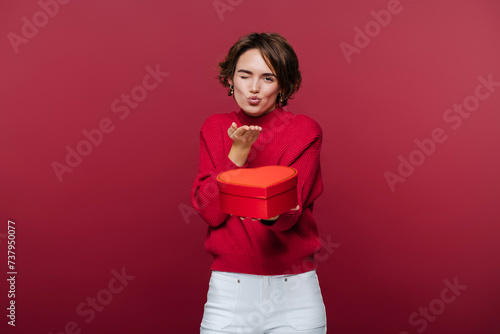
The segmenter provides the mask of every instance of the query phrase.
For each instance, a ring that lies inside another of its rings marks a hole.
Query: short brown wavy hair
[[[223,86],[230,88],[228,80],[233,78],[238,60],[241,54],[250,49],[258,49],[261,53],[265,62],[271,69],[275,71],[279,85],[283,95],[277,97],[277,105],[282,98],[281,106],[286,106],[288,99],[291,99],[293,94],[299,90],[302,80],[298,59],[296,54],[290,43],[281,35],[277,33],[253,33],[240,37],[238,40],[230,49],[224,60],[219,63],[219,74],[217,77]]]

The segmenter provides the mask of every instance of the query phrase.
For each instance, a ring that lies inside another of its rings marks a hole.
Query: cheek
[[[235,82],[234,89],[234,90],[239,92],[240,93],[246,92],[244,91],[246,90],[244,85],[240,82]]]
[[[273,97],[278,94],[279,90],[277,86],[271,86],[273,87],[268,87],[266,90],[266,95],[269,97]]]

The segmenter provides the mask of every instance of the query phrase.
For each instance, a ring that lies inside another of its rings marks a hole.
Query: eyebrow
[[[243,69],[241,69],[237,71],[237,73],[241,72],[253,75],[254,74],[250,71]],[[272,73],[263,73],[262,76],[271,76],[276,77],[276,75]]]

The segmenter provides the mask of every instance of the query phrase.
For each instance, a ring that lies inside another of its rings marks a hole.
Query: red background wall
[[[324,246],[318,272],[328,315],[329,333],[499,333],[500,189],[500,86],[479,87],[480,101],[472,97],[480,83],[478,76],[500,82],[499,3],[492,0],[464,1],[395,0],[359,1],[260,1],[238,0],[202,1],[70,1],[64,4],[42,0],[51,16],[39,12],[45,7],[36,1],[3,0],[0,6],[1,55],[0,72],[0,175],[1,323],[2,333],[69,333],[197,333],[206,297],[211,259],[203,247],[207,224],[190,211],[189,191],[197,170],[199,127],[210,114],[235,110],[237,106],[215,79],[217,62],[240,35],[255,31],[279,31],[293,44],[301,63],[304,85],[286,110],[307,114],[319,122],[324,130],[322,161],[325,190],[314,208]],[[16,221],[16,328],[7,325],[7,219]],[[52,167],[54,161],[66,165],[67,146],[74,150],[86,137],[81,131],[98,128],[102,121],[107,132],[90,147],[80,144],[85,155],[60,181]],[[401,159],[411,159],[418,167],[400,167],[403,177],[391,187],[383,173],[397,174]],[[148,67],[170,74],[145,82],[152,90],[140,89]],[[128,113],[120,95],[132,93],[140,100]],[[465,102],[470,104],[468,117],[447,110]],[[99,312],[89,311],[92,298],[97,298]],[[124,270],[127,276],[124,284],[113,278]],[[420,150],[414,140],[424,141],[428,148]],[[391,8],[391,20],[378,11]],[[460,285],[454,295],[446,284]],[[434,130],[440,143],[430,142]],[[352,52],[347,56],[342,51],[349,44]],[[370,23],[378,15],[383,25]]]

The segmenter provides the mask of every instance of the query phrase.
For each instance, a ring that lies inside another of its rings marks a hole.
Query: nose
[[[260,91],[260,87],[258,78],[256,78],[251,81],[251,83],[249,89],[251,93],[258,93]]]

